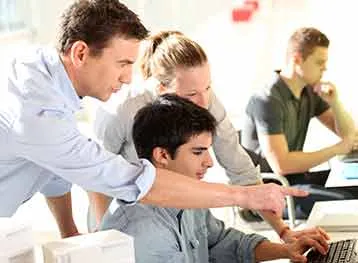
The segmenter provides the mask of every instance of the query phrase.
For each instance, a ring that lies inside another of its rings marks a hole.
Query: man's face
[[[322,47],[316,47],[311,55],[310,55],[303,61],[301,60],[298,64],[298,73],[300,76],[304,81],[306,83],[313,86],[319,83],[322,77],[324,72],[326,69],[326,65],[328,58],[328,48]]]
[[[210,67],[208,63],[206,63],[200,66],[189,68],[178,68],[176,71],[176,75],[175,92],[178,96],[186,98],[190,100],[194,103],[206,109],[207,109],[209,105],[210,93],[211,78]]]
[[[167,165],[165,168],[175,172],[180,173],[195,179],[201,180],[204,176],[208,168],[212,167],[213,163],[210,154],[208,150],[212,143],[212,133],[204,132],[199,135],[190,138],[188,142],[182,145],[178,148],[174,160],[169,157]]]
[[[90,96],[98,99],[102,101],[107,101],[110,97],[112,93],[116,92],[121,88],[122,84],[129,84],[131,81],[133,64],[137,58],[140,41],[133,39],[123,39],[118,37],[111,40],[106,48],[103,49],[102,53],[97,56],[88,55],[81,69],[79,76],[80,83],[79,83],[86,96]]]

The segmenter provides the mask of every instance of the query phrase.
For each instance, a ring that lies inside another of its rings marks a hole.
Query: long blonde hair
[[[200,45],[194,41],[188,38],[179,31],[163,31],[148,38],[142,57],[139,60],[139,64],[143,78],[146,79],[153,77],[157,79],[161,84],[169,88],[171,88],[175,79],[175,72],[178,67],[183,68],[189,68],[202,65],[207,62],[207,57],[204,51]]]

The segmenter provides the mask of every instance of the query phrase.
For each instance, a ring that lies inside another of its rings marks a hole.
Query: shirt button
[[[198,248],[200,243],[199,242],[196,238],[195,240],[190,240],[189,242],[192,249],[194,249]]]

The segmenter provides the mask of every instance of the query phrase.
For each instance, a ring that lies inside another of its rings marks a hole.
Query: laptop
[[[355,150],[347,154],[342,156],[341,161],[345,163],[358,163],[358,150]]]
[[[314,206],[308,218],[307,222],[307,226],[310,227],[318,226],[322,228],[328,232],[358,232],[358,200],[339,200],[337,201],[323,201],[315,202]]]

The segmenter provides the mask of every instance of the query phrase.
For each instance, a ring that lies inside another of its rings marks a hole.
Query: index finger
[[[309,195],[309,192],[296,188],[292,187],[282,187],[281,190],[284,195],[300,197],[304,197]]]

